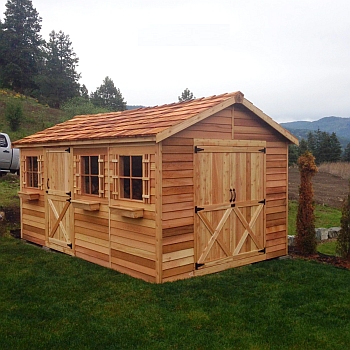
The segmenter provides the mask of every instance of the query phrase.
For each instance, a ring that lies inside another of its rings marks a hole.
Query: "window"
[[[119,171],[120,185],[120,198],[139,200],[143,200],[142,179],[143,172],[142,169],[142,156],[120,156],[120,167]]]
[[[98,195],[100,190],[99,181],[99,156],[81,156],[81,162],[82,170],[81,168],[82,184],[82,193],[87,194]]]
[[[4,135],[0,135],[0,147],[8,147],[8,144],[5,136]]]
[[[38,161],[38,157],[34,156],[29,156],[27,157],[26,158],[26,181],[27,187],[39,188],[39,175],[40,174],[39,170]]]

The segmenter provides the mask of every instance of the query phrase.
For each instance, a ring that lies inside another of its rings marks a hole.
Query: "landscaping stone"
[[[316,238],[318,241],[327,240],[328,238],[328,229],[326,228],[316,228]]]
[[[330,238],[328,239],[337,238],[341,229],[340,227],[332,227],[328,229],[328,238]]]
[[[295,244],[295,236],[291,235],[288,235],[288,246],[294,246]]]

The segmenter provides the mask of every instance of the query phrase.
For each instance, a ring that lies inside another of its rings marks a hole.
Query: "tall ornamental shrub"
[[[313,199],[313,190],[311,181],[317,170],[315,162],[315,157],[308,151],[307,151],[298,158],[298,166],[300,174],[299,201],[298,205],[297,220],[296,227],[297,225],[296,246],[299,252],[304,255],[309,255],[315,253],[316,249],[315,224],[314,206]]]
[[[344,202],[342,209],[341,225],[341,229],[337,238],[337,242],[336,249],[337,253],[342,257],[348,260],[350,260],[350,180],[349,183],[349,192],[347,198]]]

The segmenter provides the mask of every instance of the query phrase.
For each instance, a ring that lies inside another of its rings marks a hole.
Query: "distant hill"
[[[284,123],[279,124],[291,132],[294,135],[300,139],[303,138],[307,138],[308,133],[314,131],[318,130],[330,133],[335,132],[343,148],[350,142],[350,118],[344,118],[332,116],[322,118],[316,121],[308,122],[310,121],[299,121]]]

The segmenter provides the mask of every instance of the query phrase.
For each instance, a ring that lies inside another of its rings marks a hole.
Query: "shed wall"
[[[194,177],[193,169],[194,139],[253,140],[259,140],[266,141],[267,146],[266,157],[266,249],[265,259],[281,256],[287,254],[287,212],[288,208],[287,193],[287,185],[288,143],[271,127],[243,106],[235,105],[234,108],[227,108],[179,133],[172,137],[163,141],[163,180],[168,186],[163,186],[163,216],[169,220],[163,221],[163,281],[168,281],[190,277],[194,272],[194,193],[195,189],[190,179]],[[245,262],[239,261],[237,266]],[[165,202],[170,201],[170,206]],[[250,263],[255,261],[246,260]]]

